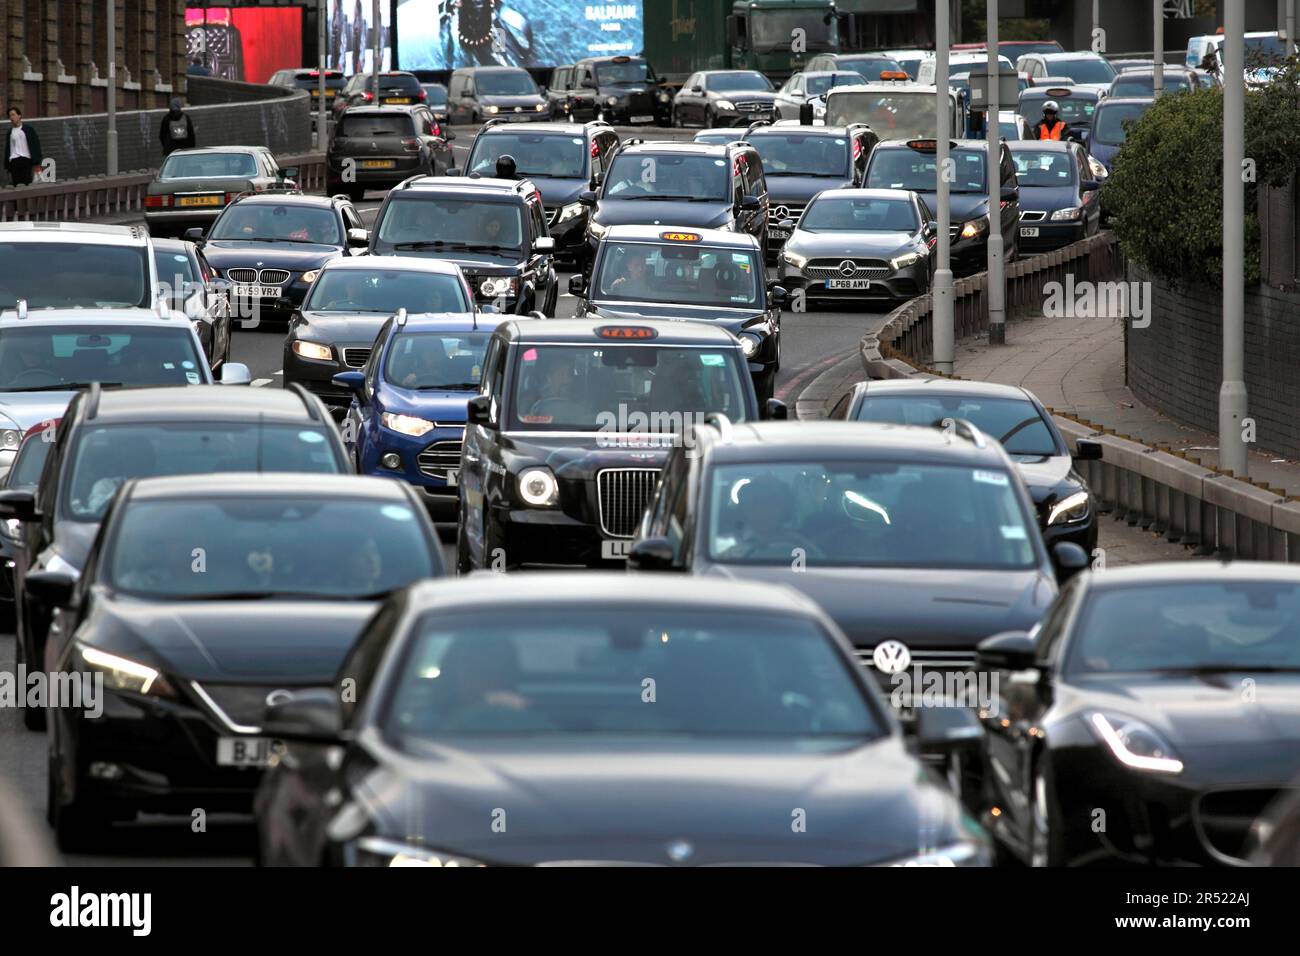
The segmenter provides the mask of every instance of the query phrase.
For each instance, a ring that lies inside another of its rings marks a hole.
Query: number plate
[[[828,289],[861,290],[867,290],[870,286],[870,280],[864,279],[829,279],[826,284]]]
[[[450,487],[455,487],[459,485],[459,469],[448,470],[446,474],[446,485]]]
[[[282,291],[276,287],[268,287],[253,285],[238,285],[233,287],[232,292],[233,296],[237,298],[278,298]]]
[[[654,121],[654,117],[650,115],[642,115],[640,116],[633,116],[629,118],[632,123],[646,123]]]
[[[177,206],[186,207],[213,207],[221,205],[223,198],[219,195],[210,195],[206,196],[188,196],[178,197],[176,202]]]
[[[629,555],[632,543],[631,539],[608,539],[602,541],[602,560],[625,560]]]
[[[412,100],[408,97],[387,97],[383,99],[385,104],[409,104]]]
[[[784,240],[788,239],[790,236],[790,232],[786,230],[776,229],[769,229],[768,233],[769,239]]]
[[[370,159],[361,161],[361,167],[367,169],[388,169],[395,168],[396,162],[395,160]]]
[[[1019,232],[1020,236],[1033,238],[1039,236],[1039,227],[1021,227]]]
[[[281,752],[283,748],[282,742],[268,738],[252,737],[220,737],[217,742],[216,763],[220,766],[251,767],[266,767],[272,755]]]

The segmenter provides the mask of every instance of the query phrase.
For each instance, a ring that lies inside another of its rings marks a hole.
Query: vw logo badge
[[[850,277],[856,273],[857,267],[853,260],[846,259],[841,262],[838,267],[839,273],[845,277]]]
[[[693,855],[694,849],[691,843],[685,840],[676,840],[667,844],[666,851],[668,856],[672,862],[678,863],[682,863],[690,859]]]
[[[910,651],[906,645],[898,641],[891,640],[880,643],[874,650],[872,657],[874,664],[878,670],[887,675],[897,674],[905,671],[911,662]]]
[[[278,689],[270,692],[266,697],[265,702],[267,706],[273,706],[285,703],[293,699],[293,693],[286,689]]]

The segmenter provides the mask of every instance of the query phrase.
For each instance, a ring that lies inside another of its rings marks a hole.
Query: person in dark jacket
[[[173,98],[170,104],[170,110],[163,118],[160,129],[160,139],[165,156],[178,149],[195,147],[195,133],[192,121],[183,111],[181,99]]]
[[[34,127],[22,124],[22,110],[16,105],[9,107],[8,115],[11,125],[5,138],[3,157],[4,165],[13,185],[28,185],[32,183],[33,169],[39,167],[43,160],[39,138]]]

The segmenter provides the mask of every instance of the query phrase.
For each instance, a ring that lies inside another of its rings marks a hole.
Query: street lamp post
[[[372,75],[372,85],[375,106],[379,104],[380,42],[381,27],[380,0],[374,0],[372,7],[372,44],[373,48]]]
[[[936,160],[938,233],[936,246],[937,264],[932,283],[932,311],[933,360],[937,371],[953,374],[955,355],[955,337],[953,307],[953,276],[950,266],[950,225],[948,168],[949,160],[949,139],[951,128],[948,78],[950,31],[950,17],[949,0],[940,0],[936,4]]]
[[[1154,65],[1153,80],[1153,97],[1159,97],[1163,91],[1164,83],[1164,19],[1163,0],[1153,0],[1153,61]]]
[[[318,152],[324,152],[327,146],[326,76],[327,68],[327,12],[328,0],[319,0],[318,13],[318,55],[319,89],[317,128],[315,140],[315,147]]]
[[[109,176],[118,174],[118,139],[116,114],[116,0],[107,0],[107,29],[106,48],[108,53],[106,99],[107,125],[106,141],[107,151],[107,172]]]
[[[986,162],[988,191],[987,288],[990,345],[1005,345],[1005,280],[1003,263],[1004,247],[1001,224],[1000,144],[998,116],[1000,101],[1001,71],[998,50],[998,0],[987,0],[986,8],[988,61],[986,131],[988,153]]]
[[[1222,54],[1224,96],[1223,102],[1223,375],[1219,398],[1219,465],[1243,477],[1248,473],[1248,459],[1242,424],[1247,415],[1247,393],[1244,378],[1244,196],[1243,167],[1244,151],[1244,0],[1226,0],[1224,7],[1224,31]]]

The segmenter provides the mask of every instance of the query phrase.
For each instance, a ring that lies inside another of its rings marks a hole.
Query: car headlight
[[[535,112],[543,112],[545,109],[545,104],[539,103],[535,105]]]
[[[892,269],[896,271],[913,265],[920,260],[920,255],[916,253],[908,253],[901,256],[891,259],[890,262]]]
[[[532,467],[521,472],[518,479],[518,486],[520,497],[527,504],[537,507],[553,507],[558,501],[558,484],[550,469],[543,467]]]
[[[738,337],[740,341],[742,351],[746,358],[752,358],[758,351],[761,342],[755,337],[751,335],[742,333]]]
[[[1131,768],[1150,772],[1175,774],[1181,773],[1184,767],[1183,762],[1174,755],[1173,749],[1154,729],[1132,718],[1095,712],[1089,715],[1089,725],[1120,763]]]
[[[1080,491],[1066,497],[1052,506],[1047,522],[1049,526],[1061,523],[1066,523],[1078,521],[1087,517],[1090,511],[1089,493],[1085,491]]]
[[[584,208],[582,203],[577,202],[564,205],[561,207],[555,220],[555,224],[559,224],[579,216]]]
[[[399,433],[414,437],[420,437],[436,427],[434,422],[418,417],[386,412],[381,414],[381,422],[383,426]]]
[[[611,107],[617,105],[617,98],[613,96],[609,96],[606,100],[606,105]]]
[[[300,281],[306,284],[310,284],[316,279],[319,274],[320,270],[312,270],[302,274]]]
[[[510,277],[488,277],[482,281],[479,288],[481,293],[486,296],[495,296],[513,294],[517,287],[517,279]]]
[[[17,448],[22,442],[22,432],[14,429],[5,429],[0,431],[0,449],[7,450],[12,450]]]
[[[659,101],[662,103],[666,103],[670,101],[670,96],[665,92],[659,94]]]
[[[328,361],[333,359],[333,354],[330,347],[318,343],[301,340],[295,340],[292,345],[293,352],[305,358]]]
[[[17,542],[22,542],[22,537],[21,532],[22,522],[17,519],[7,519],[0,522],[0,534],[12,541]]]
[[[1082,207],[1071,207],[1054,211],[1050,216],[1051,221],[1065,221],[1076,220],[1082,217],[1083,211]]]
[[[788,265],[795,269],[802,270],[806,265],[808,261],[808,257],[799,254],[790,250],[788,241],[785,249],[782,254],[784,259]]]
[[[731,111],[735,109],[734,104],[728,100],[722,99],[717,101],[716,106],[717,109]]]
[[[988,230],[988,221],[986,217],[970,220],[963,224],[960,234],[960,238],[967,239],[977,237]]]
[[[986,852],[978,843],[955,843],[885,863],[880,865],[892,867],[974,867],[990,865]]]
[[[372,836],[359,839],[356,844],[357,864],[361,866],[412,867],[479,867],[485,864],[471,859],[424,847],[414,846],[398,841]]]
[[[156,669],[142,663],[92,647],[79,644],[77,649],[82,661],[88,669],[104,675],[104,681],[110,689],[163,697],[175,697],[175,692],[164,676]]]
[[[609,227],[593,220],[588,223],[588,230],[591,236],[596,239],[600,239],[607,232]]]
[[[486,112],[490,114],[496,114],[499,112],[500,108],[494,105],[486,106]]]

